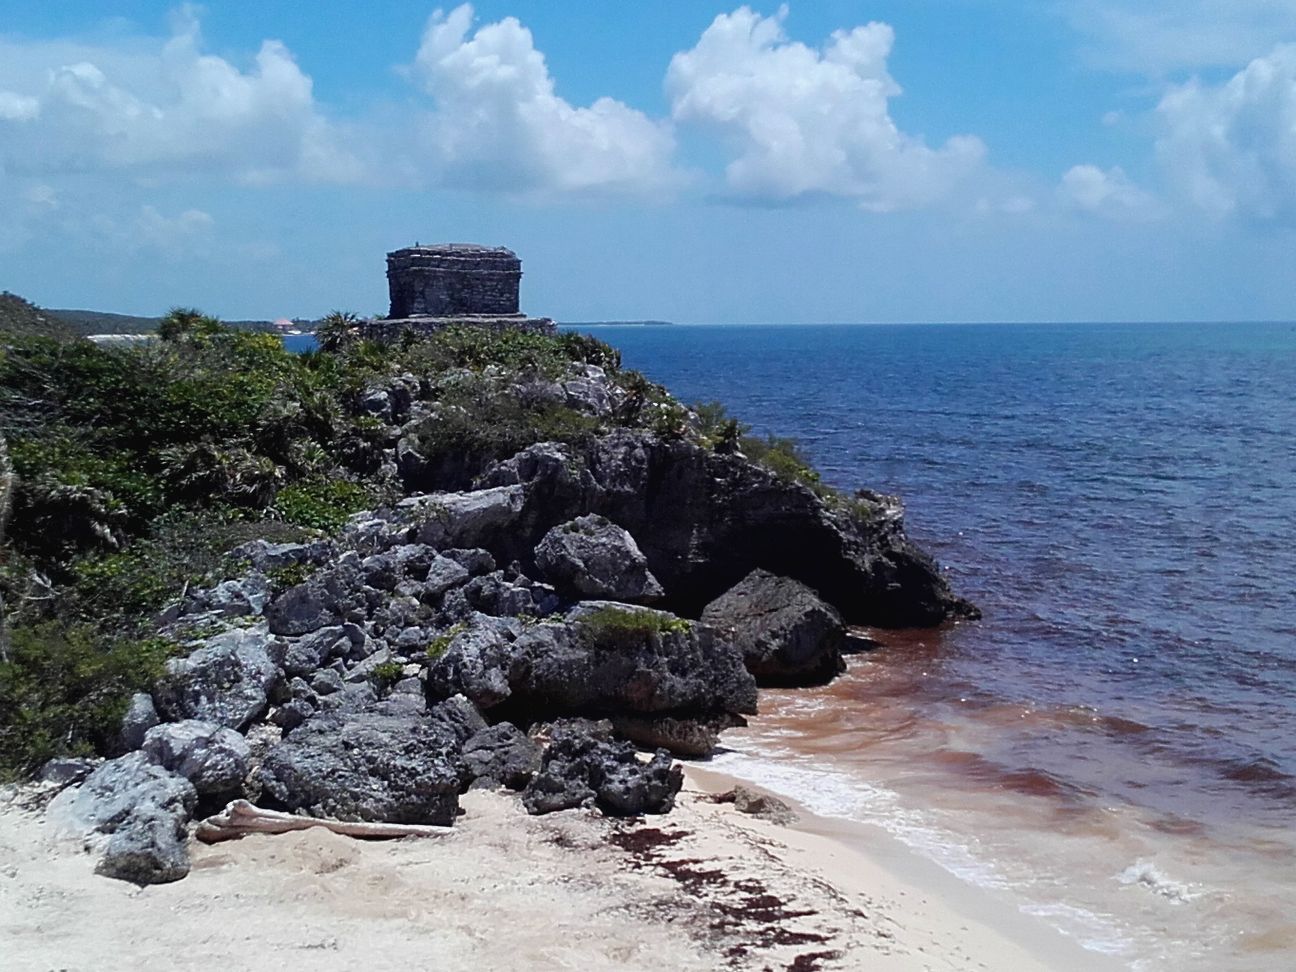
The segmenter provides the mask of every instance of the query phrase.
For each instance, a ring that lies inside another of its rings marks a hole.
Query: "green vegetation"
[[[369,677],[379,695],[385,693],[404,677],[404,664],[394,660],[377,663],[372,669]]]
[[[430,661],[435,661],[445,654],[454,638],[468,628],[465,622],[461,622],[454,625],[433,639],[426,648],[426,653]]]
[[[687,633],[692,629],[689,621],[647,609],[640,610],[607,606],[596,609],[580,618],[580,627],[583,635],[590,645],[598,649],[615,651],[631,645],[641,645],[653,638],[664,635]]]
[[[642,374],[623,368],[617,350],[582,334],[545,335],[464,327],[384,345],[361,338],[355,315],[334,311],[321,323],[321,350],[295,356],[273,335],[233,329],[193,308],[175,308],[158,321],[158,341],[101,346],[84,340],[52,314],[9,294],[0,295],[0,437],[13,470],[12,508],[0,553],[0,773],[25,771],[47,756],[103,745],[130,692],[150,683],[173,645],[153,639],[160,611],[185,593],[247,569],[229,560],[228,551],[249,539],[300,540],[340,530],[351,514],[396,498],[389,460],[402,434],[414,448],[413,468],[400,468],[407,487],[463,489],[490,464],[541,440],[581,444],[620,425],[724,452],[742,451],[777,474],[829,494],[790,439],[758,439],[716,404],[687,409]],[[586,616],[581,627],[593,643],[610,647],[687,630],[688,623],[648,611],[609,609]],[[572,408],[557,382],[590,365],[604,370],[613,387],[610,415]],[[282,590],[306,579],[308,567],[273,571],[272,588]],[[452,627],[427,646],[429,659],[440,657],[460,629]]]
[[[0,779],[11,779],[59,754],[90,754],[111,744],[132,693],[150,687],[162,673],[165,659],[176,651],[176,645],[163,639],[105,641],[91,626],[48,622],[12,630],[6,658],[0,667]]]

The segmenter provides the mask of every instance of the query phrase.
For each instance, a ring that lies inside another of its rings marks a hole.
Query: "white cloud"
[[[243,71],[225,59],[202,52],[199,24],[186,8],[176,19],[176,32],[165,40],[146,43],[136,40],[118,47],[77,48],[78,60],[65,60],[67,44],[3,45],[16,55],[0,59],[0,166],[12,173],[35,174],[108,170],[129,172],[145,177],[206,172],[254,183],[289,177],[341,182],[357,177],[357,163],[334,145],[334,134],[313,100],[311,79],[299,69],[290,52],[279,41],[264,41],[250,69]]]
[[[1064,9],[1072,23],[1091,39],[1086,52],[1092,62],[1102,67],[1154,76],[1160,76],[1185,69],[1213,67],[1237,67],[1280,40],[1296,40],[1296,3],[1291,0],[1065,0]]]
[[[888,101],[902,91],[886,70],[895,35],[889,25],[878,23],[834,32],[826,46],[818,50],[788,39],[783,30],[787,7],[768,19],[746,7],[718,16],[691,50],[674,55],[665,81],[675,120],[716,130],[731,140],[738,154],[725,171],[730,189],[743,196],[781,200],[819,194],[847,197],[872,210],[885,211],[923,205],[945,194],[984,159],[985,147],[979,138],[957,135],[939,149],[928,148],[920,139],[900,131],[889,114]]]
[[[40,103],[38,99],[8,91],[0,91],[0,121],[8,121],[15,122],[30,121],[38,116],[40,109]]]
[[[1132,183],[1119,165],[1105,171],[1089,163],[1073,167],[1064,174],[1059,187],[1059,193],[1064,203],[1081,210],[1112,218],[1147,218],[1156,215],[1158,208],[1155,198]]]
[[[1235,214],[1262,219],[1296,217],[1296,43],[1276,47],[1270,54],[1256,59],[1223,85],[1213,86],[1196,80],[1171,88],[1156,108],[1162,131],[1157,143],[1157,153],[1170,178],[1199,206],[1220,216]]]
[[[531,32],[512,16],[473,30],[473,7],[465,3],[447,14],[437,10],[430,19],[410,74],[436,102],[436,110],[425,117],[423,127],[423,157],[416,162],[437,182],[459,186],[552,192],[652,189],[674,179],[669,162],[675,143],[669,127],[614,99],[601,97],[588,107],[576,107],[558,96],[543,54],[535,48]]]

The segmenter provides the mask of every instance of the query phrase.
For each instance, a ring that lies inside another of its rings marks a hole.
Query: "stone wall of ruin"
[[[391,318],[515,315],[519,313],[520,261],[510,250],[499,248],[445,246],[441,247],[417,247],[394,251],[387,256]]]

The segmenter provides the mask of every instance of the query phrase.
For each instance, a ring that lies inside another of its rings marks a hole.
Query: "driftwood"
[[[452,833],[449,827],[426,825],[363,822],[350,822],[289,814],[257,807],[245,800],[237,800],[228,804],[223,811],[200,821],[195,834],[196,838],[208,844],[240,838],[250,834],[277,834],[322,827],[335,833],[359,838],[384,839],[412,836],[432,836]]]

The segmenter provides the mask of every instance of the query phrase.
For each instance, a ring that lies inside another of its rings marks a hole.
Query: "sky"
[[[316,317],[332,309],[386,312],[385,252],[420,241],[508,245],[524,260],[523,310],[564,320],[663,319],[684,322],[1296,320],[1296,0],[800,0],[744,6],[693,0],[518,0],[454,6],[395,0],[378,4],[225,2],[202,5],[95,0],[0,0],[0,286],[44,305],[158,315],[179,304],[230,318]]]

